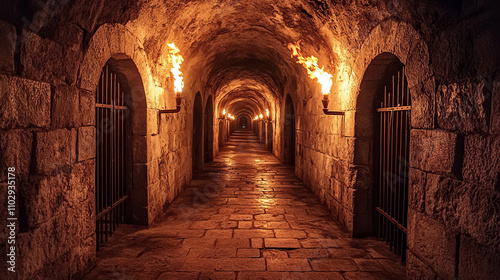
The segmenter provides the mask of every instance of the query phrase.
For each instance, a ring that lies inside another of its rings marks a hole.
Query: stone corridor
[[[383,242],[373,239],[352,239],[338,225],[318,199],[294,176],[292,167],[281,164],[250,131],[236,131],[229,139],[219,156],[200,173],[195,175],[191,184],[169,207],[166,213],[150,228],[131,225],[121,225],[119,229],[97,254],[97,265],[85,279],[91,280],[110,279],[259,279],[406,279],[405,268]]]

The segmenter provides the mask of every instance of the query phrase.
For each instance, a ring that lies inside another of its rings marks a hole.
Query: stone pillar
[[[265,121],[264,124],[265,124],[264,127],[264,139],[265,137],[264,142],[267,149],[269,144],[268,129],[268,121]]]

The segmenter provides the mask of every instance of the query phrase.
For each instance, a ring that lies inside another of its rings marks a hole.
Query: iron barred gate
[[[96,187],[95,191],[96,213],[96,245],[98,250],[102,243],[107,241],[109,236],[114,232],[119,224],[125,222],[125,206],[128,196],[126,190],[125,177],[125,152],[127,108],[125,105],[125,95],[115,73],[111,72],[108,66],[104,66],[96,92],[96,179],[95,183]]]
[[[407,233],[407,219],[409,172],[409,157],[410,123],[411,104],[410,95],[406,79],[404,66],[403,66],[393,74],[383,88],[383,97],[377,110],[379,122],[378,169],[376,196],[376,206],[378,229],[378,236],[387,242],[393,252],[401,256],[402,261],[405,262]]]

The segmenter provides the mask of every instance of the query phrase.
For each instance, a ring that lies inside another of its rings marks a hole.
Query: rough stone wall
[[[158,186],[154,183],[150,184],[151,191],[149,194],[151,204],[154,200],[157,208],[155,218],[164,211],[191,180],[192,176],[191,150],[192,148],[192,123],[190,121],[190,114],[182,111],[178,114],[161,116],[160,125],[160,131],[159,138],[161,150],[158,154],[158,174],[151,174],[151,178],[159,178]]]
[[[352,215],[353,209],[352,196],[349,192],[348,187],[352,184],[349,175],[349,164],[347,161],[347,155],[349,147],[349,140],[342,135],[343,131],[342,124],[343,120],[343,116],[325,116],[322,111],[321,96],[318,92],[317,99],[308,100],[307,102],[295,102],[294,106],[296,118],[296,136],[295,167],[297,176],[309,187],[330,210],[333,215],[352,232]]]
[[[65,278],[73,274],[80,275],[93,265],[95,259],[94,218],[95,212],[94,201],[95,129],[94,108],[94,96],[76,86],[77,66],[83,54],[74,49],[68,49],[54,42],[44,39],[33,33],[23,32],[21,45],[15,44],[17,38],[14,26],[0,21],[0,34],[5,37],[0,50],[0,115],[0,168],[2,172],[0,179],[1,192],[5,194],[7,189],[6,174],[7,167],[16,167],[17,185],[17,204],[18,226],[16,259],[17,279],[28,279]],[[2,263],[6,263],[5,256],[7,227],[3,227],[1,231]],[[62,68],[53,61],[66,58],[70,61]],[[6,211],[2,211],[2,220],[6,220]],[[0,203],[6,205],[4,194]],[[83,32],[79,32],[77,37],[81,40]]]
[[[500,199],[499,187],[500,161],[500,137],[494,120],[498,118],[500,111],[493,109],[500,93],[499,88],[500,81],[498,76],[492,81],[467,81],[456,83],[441,83],[436,89],[436,126],[432,129],[413,129],[411,133],[409,236],[408,241],[408,274],[415,278],[425,275],[434,275],[442,279],[491,279],[500,273],[500,215],[498,211]],[[489,105],[493,110],[485,110]]]
[[[117,54],[124,54],[133,60],[142,78],[146,100],[146,108],[135,108],[141,117],[133,120],[133,143],[129,150],[134,154],[134,183],[147,189],[147,223],[151,223],[191,180],[191,123],[185,107],[180,114],[157,117],[158,108],[173,107],[173,98],[166,92],[171,92],[169,88],[158,85],[148,71],[147,59],[133,35],[120,25],[107,25],[97,31],[87,44],[88,48],[84,51],[83,30],[76,28],[73,41],[69,40],[65,45],[25,30],[21,35],[20,44],[16,44],[16,28],[8,23],[0,22],[0,34],[8,39],[0,48],[0,165],[1,172],[0,183],[2,193],[6,193],[7,187],[5,170],[11,166],[16,167],[18,192],[17,203],[19,222],[17,245],[16,279],[62,279],[82,276],[95,265],[95,159],[95,88],[102,68],[108,59]],[[5,256],[7,227],[2,227],[1,232],[2,264],[6,263]],[[189,96],[182,105],[193,107]],[[6,205],[6,197],[1,195],[0,204]],[[2,211],[2,219],[6,220],[6,211]]]
[[[412,101],[410,161],[410,180],[407,265],[409,279],[494,279],[500,272],[500,223],[499,206],[500,154],[498,121],[500,112],[499,68],[491,61],[498,61],[498,56],[492,55],[498,39],[491,29],[491,22],[479,21],[463,11],[462,22],[435,32],[440,40],[431,40],[427,30],[415,30],[409,24],[402,22],[385,22],[374,28],[359,50],[347,56],[345,63],[351,71],[352,90],[347,92],[338,91],[333,93],[344,98],[329,108],[340,107],[346,111],[346,118],[341,129],[340,117],[321,115],[320,93],[301,85],[296,88],[297,95],[302,98],[295,102],[297,117],[297,149],[296,173],[312,190],[353,235],[365,235],[371,219],[369,210],[372,194],[372,176],[373,142],[371,133],[367,133],[372,125],[371,114],[357,107],[365,91],[360,86],[368,65],[380,53],[387,52],[395,54],[406,67]],[[457,36],[468,42],[466,47],[457,41]],[[314,96],[309,100],[310,91]]]

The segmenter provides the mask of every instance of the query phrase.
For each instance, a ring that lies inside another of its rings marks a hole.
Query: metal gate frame
[[[128,198],[126,186],[126,178],[125,165],[126,159],[125,155],[126,119],[129,114],[127,112],[128,108],[125,104],[125,95],[115,73],[111,72],[107,64],[103,69],[96,92],[96,102],[95,106],[96,114],[96,179],[95,184],[96,220],[96,246],[98,250],[102,243],[107,241],[109,236],[115,231],[118,225],[125,222],[126,203]]]
[[[388,242],[391,250],[396,254],[401,256],[401,260],[405,263],[406,253],[408,200],[409,170],[409,153],[411,102],[404,66],[393,75],[389,83],[385,85],[381,104],[377,111],[380,123],[379,140],[379,164],[377,196],[375,209],[378,214],[378,236]]]

